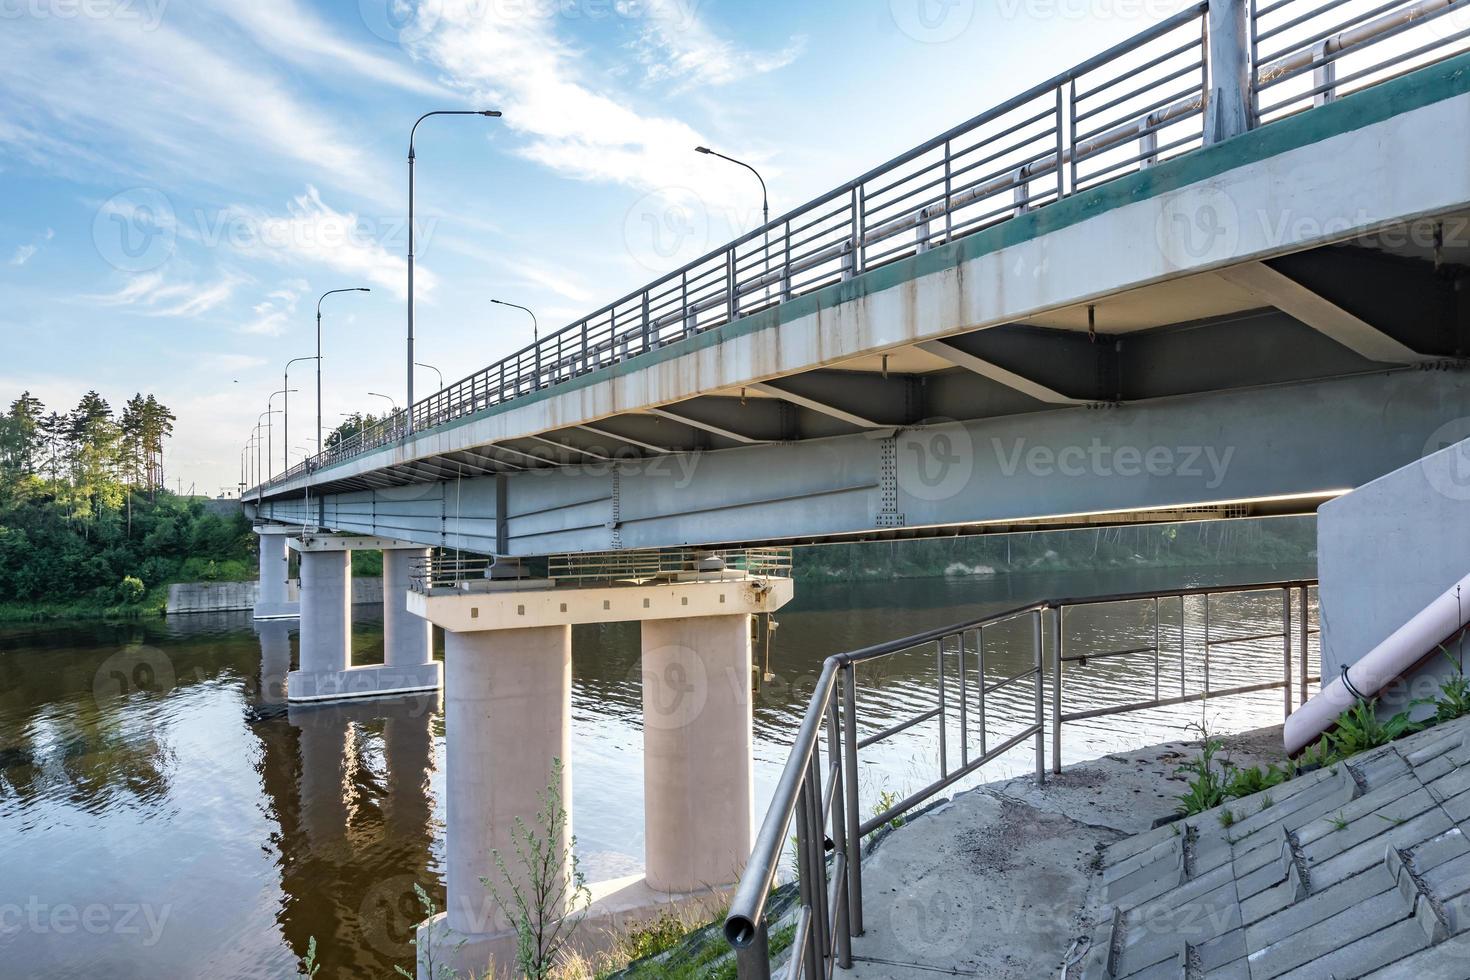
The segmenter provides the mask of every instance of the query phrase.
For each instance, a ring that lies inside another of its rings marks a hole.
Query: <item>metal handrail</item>
[[[863,932],[861,845],[863,838],[1028,740],[1034,740],[1036,778],[1046,779],[1045,675],[1051,675],[1052,771],[1060,772],[1062,725],[1066,722],[1238,694],[1284,689],[1284,713],[1291,715],[1294,691],[1304,704],[1312,677],[1309,670],[1310,591],[1315,579],[1046,599],[825,658],[724,924],[725,938],[735,950],[739,980],[769,980],[770,970],[766,906],[791,826],[795,822],[800,902],[788,978],[829,976],[833,966],[852,965],[851,938]],[[938,661],[938,706],[859,739],[856,691],[857,667],[934,644]],[[864,821],[859,815],[857,777],[858,751],[931,720],[939,718],[939,778]],[[1062,665],[1139,653],[1153,653],[1154,698],[1064,714]],[[1153,644],[1085,656],[1066,654],[1066,609],[1138,601],[1155,603]],[[1283,639],[1282,679],[1211,690],[1208,669],[1211,648],[1225,642]],[[1278,593],[1282,600],[1282,631],[1212,640],[1210,636],[1210,597]],[[1032,623],[1033,666],[992,684],[986,683],[984,630],[1024,619]],[[996,745],[986,744],[985,695],[1027,680],[1034,681],[1035,714],[1031,722]],[[1160,687],[1160,600],[1179,600],[1181,695],[1164,697]],[[1186,599],[1204,597],[1204,688],[1194,695],[1184,691]],[[960,764],[951,769],[947,755],[946,657],[958,656]],[[966,658],[973,652],[977,663],[980,752],[970,756]],[[1045,653],[1045,618],[1052,620],[1050,672]],[[1294,633],[1292,615],[1294,602],[1302,610]]]
[[[1209,63],[1205,32],[1208,1],[1203,1],[919,145],[439,391],[253,489],[256,494],[332,463],[399,441],[409,434],[470,415],[634,357],[1009,219],[1203,144]],[[1341,91],[1384,81],[1391,70],[1464,49],[1470,29],[1445,35],[1338,78],[1339,60],[1470,4],[1470,0],[1403,0],[1396,8],[1393,0],[1324,30],[1319,27],[1261,57],[1259,45],[1336,8],[1340,0],[1316,0],[1314,11],[1270,27],[1261,23],[1295,1],[1253,2],[1250,14],[1250,107],[1257,125],[1333,100]],[[1310,70],[1310,89],[1263,106],[1261,94]],[[1120,62],[1161,39],[1168,45],[1135,65]],[[1077,84],[1105,67],[1115,74],[1091,86]],[[1196,21],[1200,32],[1178,41]]]

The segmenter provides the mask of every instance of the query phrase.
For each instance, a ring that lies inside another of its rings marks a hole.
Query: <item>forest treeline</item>
[[[183,580],[243,577],[249,570],[253,536],[243,516],[223,517],[210,513],[202,500],[169,493],[165,488],[164,451],[177,417],[153,395],[136,394],[117,413],[99,393],[90,390],[68,411],[50,410],[28,391],[13,400],[0,420],[0,605],[14,608],[139,606],[157,602],[166,583]]]

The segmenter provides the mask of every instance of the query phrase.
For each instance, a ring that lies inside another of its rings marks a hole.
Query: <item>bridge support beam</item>
[[[751,615],[736,615],[647,621],[642,624],[642,672],[644,719],[645,850],[646,879],[649,887],[661,892],[685,893],[737,881],[752,848],[753,826],[751,649]]]
[[[298,617],[300,607],[295,587],[289,580],[289,563],[288,540],[298,530],[281,525],[261,525],[255,529],[258,539],[259,565],[258,591],[253,613],[255,619],[283,619]]]
[[[441,686],[440,666],[432,660],[429,622],[408,612],[409,569],[412,557],[424,555],[428,549],[386,539],[330,536],[305,536],[290,545],[300,552],[302,585],[299,668],[288,677],[287,692],[289,702],[324,701],[389,696],[436,690]],[[384,664],[353,667],[351,660],[351,551],[378,547],[384,551]],[[402,550],[404,557],[389,557]]]
[[[481,879],[493,880],[504,896],[508,887],[490,852],[499,850],[513,876],[522,875],[512,834],[517,819],[536,829],[555,758],[562,760],[559,790],[567,814],[573,811],[570,753],[571,625],[642,620],[645,719],[646,873],[589,885],[592,901],[571,943],[586,953],[606,946],[611,935],[670,906],[694,906],[705,916],[716,913],[749,856],[752,835],[750,613],[775,611],[793,596],[790,579],[762,579],[691,572],[674,580],[632,585],[565,587],[526,579],[476,582],[435,595],[411,592],[408,607],[446,630],[445,661],[447,911],[420,924],[418,977],[428,980],[427,950],[434,949],[434,961],[466,972],[492,962],[503,971],[513,967],[516,936]]]

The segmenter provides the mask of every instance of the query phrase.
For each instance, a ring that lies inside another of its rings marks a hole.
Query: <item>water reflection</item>
[[[422,917],[412,887],[417,882],[442,902],[442,718],[437,697],[303,708],[285,706],[283,683],[294,656],[295,622],[252,623],[247,613],[183,616],[164,622],[0,628],[0,955],[7,976],[289,976],[311,937],[317,937],[325,976],[385,976],[412,959],[412,926]],[[821,661],[832,653],[1005,608],[1038,597],[1207,583],[1174,570],[801,587],[774,637],[772,681],[762,684],[755,707],[756,807],[763,812]],[[643,849],[641,700],[636,623],[574,630],[573,749],[574,821],[585,866],[594,880],[640,869]],[[865,722],[871,726],[933,706],[937,664],[932,653],[890,660],[863,671]],[[1198,705],[1069,725],[1063,756],[1070,761],[1175,736],[1201,713]],[[864,752],[861,782],[865,808],[880,790],[914,790],[931,779],[938,723]],[[1153,686],[1152,656],[1095,660],[1068,690],[1068,711]],[[1123,647],[1153,637],[1152,611],[1131,608],[1075,621],[1096,649]],[[991,685],[1030,663],[1029,631],[987,633],[984,677]],[[993,745],[1024,724],[1034,708],[1028,691],[1007,689],[989,700],[983,731]],[[1222,727],[1243,727],[1279,721],[1281,694],[1271,692],[1209,705]],[[1210,665],[1215,686],[1259,674],[1262,654],[1223,648]],[[1161,609],[1160,684],[1180,684],[1177,609]],[[380,659],[381,629],[378,611],[359,606],[354,623],[354,662]],[[1216,581],[1310,574],[1310,569],[1214,570]],[[1024,746],[1015,759],[999,760],[995,773],[1027,771],[1031,763]],[[93,910],[94,933],[66,917],[65,910]],[[966,733],[977,747],[981,725],[971,714]],[[950,746],[959,746],[958,717],[949,716]],[[1200,682],[1188,656],[1183,684]],[[1262,607],[1258,619],[1279,624],[1279,614]]]

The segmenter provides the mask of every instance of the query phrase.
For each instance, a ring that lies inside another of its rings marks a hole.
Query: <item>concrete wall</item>
[[[247,610],[253,609],[259,589],[259,582],[180,583],[170,586],[166,609],[166,614]],[[353,578],[353,604],[381,603],[383,596],[382,579],[373,577]],[[299,599],[297,583],[293,580],[289,589],[289,601],[295,602]]]
[[[1422,458],[1320,507],[1318,521],[1319,570],[1323,631],[1323,680],[1335,678],[1343,665],[1353,664],[1470,570],[1470,438]],[[1389,690],[1382,700],[1386,709],[1398,710],[1411,698],[1432,693],[1428,679],[1443,676],[1450,664],[1438,657],[1424,666],[1403,690]],[[1461,437],[1470,426],[1470,419],[1447,425]]]

